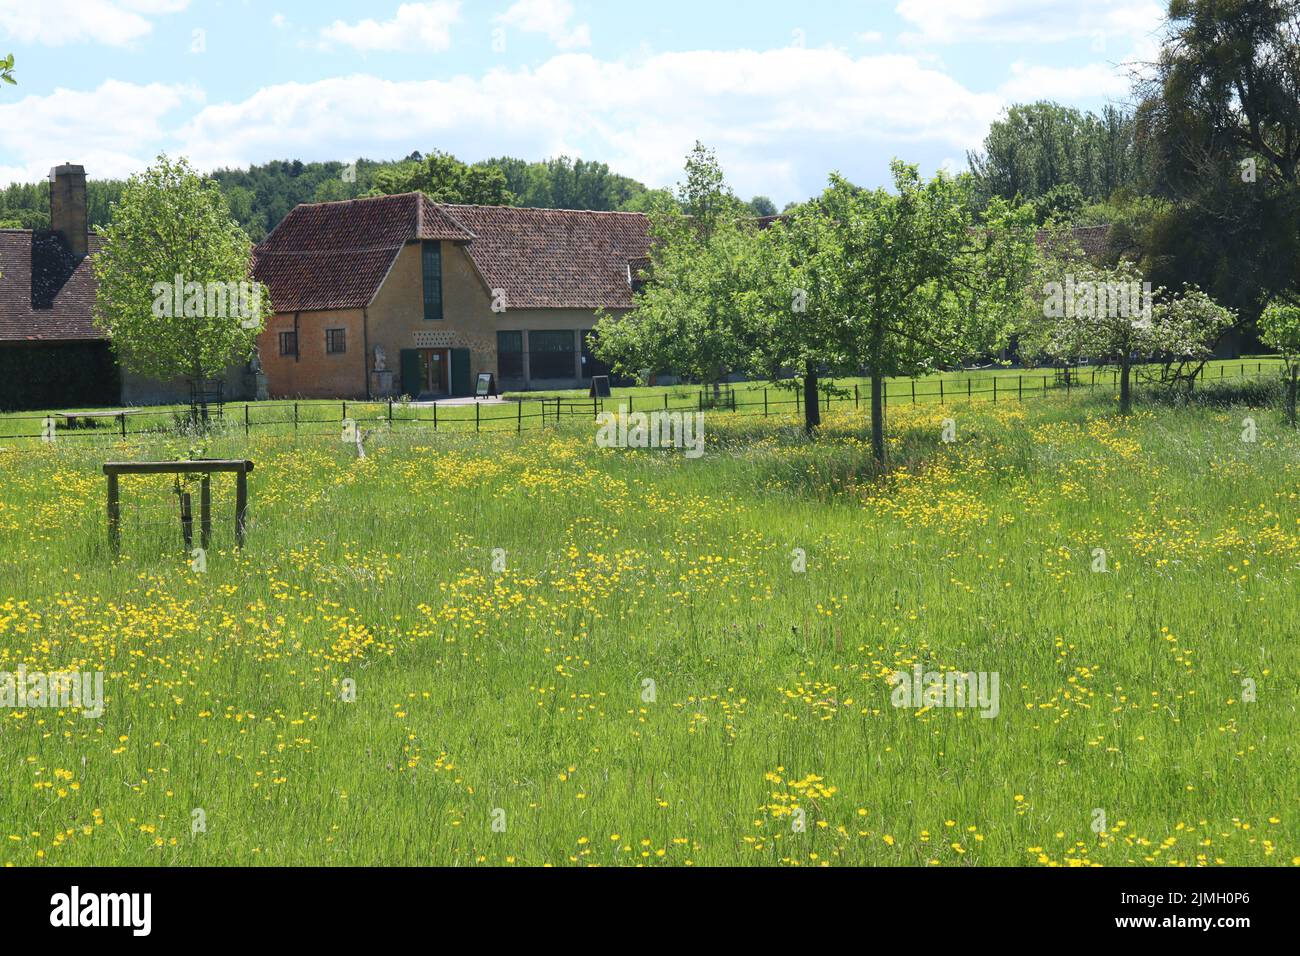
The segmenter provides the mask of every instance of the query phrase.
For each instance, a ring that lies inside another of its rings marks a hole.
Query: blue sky
[[[659,187],[679,180],[683,156],[697,138],[715,148],[738,194],[767,194],[780,204],[818,192],[833,169],[865,185],[883,184],[893,156],[920,163],[926,172],[960,165],[1008,104],[1046,97],[1091,109],[1127,98],[1129,64],[1153,56],[1164,4],[1156,0],[877,0],[586,2],[582,0],[429,0],[425,2],[249,2],[245,0],[0,0],[0,53],[14,52],[20,86],[0,88],[0,183],[35,180],[60,161],[81,162],[91,177],[122,176],[142,168],[160,151],[188,156],[201,169],[286,158],[309,160],[401,157],[414,150],[446,149],[468,161],[506,154],[534,160],[563,153],[608,162],[613,169]]]

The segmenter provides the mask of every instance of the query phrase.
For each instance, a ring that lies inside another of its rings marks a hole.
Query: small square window
[[[282,356],[297,356],[297,333],[293,331],[281,332],[279,335],[279,354]]]
[[[326,329],[326,350],[327,354],[340,354],[346,352],[346,329]]]

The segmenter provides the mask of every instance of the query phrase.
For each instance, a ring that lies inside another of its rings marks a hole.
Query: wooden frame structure
[[[244,543],[248,495],[247,490],[247,475],[255,468],[252,460],[188,460],[182,461],[139,462],[111,462],[104,464],[103,471],[107,480],[107,516],[110,548],[115,555],[120,552],[120,508],[119,477],[124,475],[167,474],[201,474],[200,491],[200,523],[201,547],[206,550],[209,546],[211,535],[211,500],[210,477],[213,473],[234,473],[236,477],[235,529],[237,546],[242,548]],[[189,517],[183,513],[183,523]],[[187,533],[187,544],[191,543]]]

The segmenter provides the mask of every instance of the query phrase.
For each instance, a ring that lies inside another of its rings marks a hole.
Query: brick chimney
[[[79,259],[88,254],[88,225],[85,169],[82,165],[63,164],[50,170],[50,230],[61,235],[69,250]]]

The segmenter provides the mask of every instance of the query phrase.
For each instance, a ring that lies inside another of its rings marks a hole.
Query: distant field
[[[1013,401],[910,405],[891,397],[889,442],[895,470],[882,479],[870,468],[864,409],[836,403],[820,440],[805,440],[792,406],[773,416],[706,411],[706,453],[596,448],[589,418],[515,433],[373,425],[364,461],[338,438],[338,403],[300,403],[320,426],[242,430],[242,406],[227,406],[227,426],[202,442],[163,435],[0,444],[0,670],[102,672],[103,716],[29,707],[0,709],[0,858],[7,864],[291,864],[1300,865],[1300,714],[1300,439],[1272,409],[1142,407],[1127,421],[1113,415],[1113,396],[1101,386]],[[229,478],[215,481],[216,536],[201,573],[181,545],[175,495],[167,478],[124,478],[123,558],[114,565],[106,545],[103,461],[192,455],[253,458],[248,547],[234,552]],[[896,706],[893,673],[977,672],[999,681],[996,707]]]

